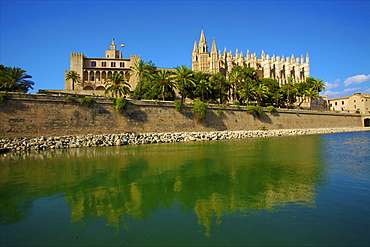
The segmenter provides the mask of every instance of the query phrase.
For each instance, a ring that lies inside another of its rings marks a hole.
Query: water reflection
[[[316,191],[325,179],[323,168],[320,162],[321,150],[321,136],[302,136],[296,137],[192,143],[166,144],[154,145],[58,150],[23,155],[11,154],[1,157],[0,185],[1,201],[1,224],[9,224],[22,221],[32,212],[33,202],[38,199],[58,195],[65,197],[71,209],[71,222],[77,222],[82,226],[88,223],[91,218],[100,217],[106,218],[110,225],[118,229],[123,225],[129,230],[128,218],[144,221],[155,213],[157,208],[168,208],[176,204],[181,204],[184,213],[194,212],[206,236],[211,236],[212,224],[221,224],[223,217],[237,212],[241,215],[256,213],[261,210],[268,211],[284,210],[285,206],[292,203],[314,208]]]

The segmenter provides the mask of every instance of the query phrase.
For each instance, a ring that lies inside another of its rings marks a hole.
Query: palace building
[[[127,80],[127,81],[131,86],[132,91],[136,86],[136,80],[131,74],[131,66],[137,61],[141,59],[141,55],[133,55],[131,54],[129,59],[122,58],[122,52],[116,49],[115,42],[113,38],[110,45],[110,49],[105,51],[105,58],[88,58],[82,53],[70,53],[70,71],[76,71],[80,75],[81,79],[80,83],[73,84],[72,80],[65,80],[65,91],[82,91],[86,94],[96,94],[98,95],[103,94],[108,85],[106,83],[106,79],[110,77],[115,73],[121,73]],[[69,71],[65,71],[66,75]]]
[[[213,39],[211,50],[211,52],[208,51],[207,41],[205,37],[204,31],[202,29],[199,42],[195,41],[192,53],[192,71],[200,71],[208,73],[215,73],[220,72],[226,77],[233,67],[237,65],[243,66],[254,67],[260,78],[273,78],[278,80],[280,84],[284,84],[290,77],[296,82],[302,82],[306,80],[306,78],[310,76],[310,68],[309,55],[297,57],[292,56],[290,57],[278,56],[266,54],[262,50],[261,58],[257,58],[256,53],[250,53],[248,49],[245,56],[237,50],[236,51],[234,56],[231,51],[227,52],[225,47],[223,54],[217,48],[215,39]]]

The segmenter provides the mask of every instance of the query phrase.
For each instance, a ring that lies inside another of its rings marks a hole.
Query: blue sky
[[[332,98],[350,95],[357,92],[370,94],[370,1],[52,1],[6,1],[0,0],[1,21],[0,25],[0,63],[12,67],[20,67],[33,77],[36,88],[30,92],[36,92],[40,89],[64,89],[64,71],[69,69],[69,52],[82,52],[88,57],[103,57],[113,37],[117,44],[124,43],[125,47],[121,49],[125,58],[132,54],[141,54],[143,61],[151,60],[159,67],[171,68],[181,65],[191,66],[191,54],[195,38],[198,41],[202,27],[210,47],[212,38],[216,39],[218,49],[223,51],[225,47],[234,54],[237,48],[245,54],[247,49],[256,53],[259,58],[263,49],[266,54],[293,56],[309,53],[311,65],[311,77],[323,79],[327,84],[327,89],[324,93]]]

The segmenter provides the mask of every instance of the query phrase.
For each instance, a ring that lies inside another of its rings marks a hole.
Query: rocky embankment
[[[266,137],[290,136],[295,135],[319,134],[345,132],[364,131],[369,130],[369,128],[359,127],[351,127],[347,128],[326,128],[304,129],[287,129],[265,130],[235,131],[194,132],[170,133],[127,133],[117,134],[95,135],[62,136],[46,137],[45,136],[33,138],[12,138],[0,139],[0,149],[7,151],[11,150],[16,151],[41,150],[52,149],[74,148],[98,146],[113,146],[145,144],[196,141],[221,140]]]

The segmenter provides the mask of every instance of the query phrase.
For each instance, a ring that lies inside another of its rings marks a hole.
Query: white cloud
[[[336,83],[340,83],[341,81],[341,79],[337,79],[333,82]]]
[[[370,95],[370,88],[368,88],[363,91],[365,93],[369,93]]]
[[[361,88],[346,88],[348,89],[344,89],[343,92],[349,92],[354,91],[361,90]]]
[[[325,89],[328,90],[335,88],[339,86],[339,83],[332,83],[326,82]]]
[[[370,80],[370,73],[369,75],[361,74],[363,75],[358,75],[350,77],[347,78],[344,82],[345,86],[348,86],[352,84],[359,84],[367,81]]]
[[[342,94],[342,92],[335,92],[328,90],[329,91],[325,91],[325,95],[332,96],[334,96]]]

